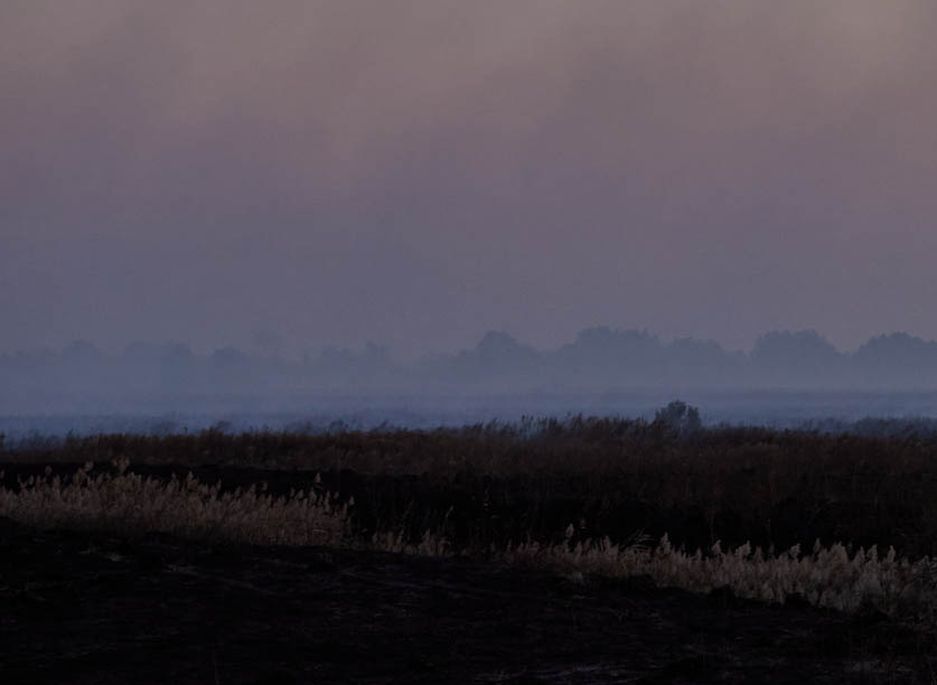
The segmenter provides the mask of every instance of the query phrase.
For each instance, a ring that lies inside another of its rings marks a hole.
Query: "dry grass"
[[[660,587],[673,587],[699,593],[725,588],[738,597],[780,604],[796,596],[815,606],[849,612],[871,607],[886,614],[937,615],[937,560],[926,558],[915,561],[897,557],[893,548],[882,556],[875,547],[851,551],[841,543],[824,548],[818,541],[810,552],[804,554],[797,545],[779,554],[746,545],[725,552],[718,543],[706,553],[700,550],[690,553],[674,548],[665,535],[654,548],[638,544],[620,546],[607,539],[569,544],[543,545],[533,542],[510,546],[503,556],[509,563],[549,568],[575,578],[588,574],[617,578],[648,576]]]
[[[371,548],[394,553],[418,556],[439,557],[455,556],[457,553],[448,539],[431,531],[427,530],[418,542],[414,543],[409,542],[405,534],[401,532],[380,532],[373,535],[370,541]]]
[[[268,480],[282,494],[299,472],[322,474],[330,489],[359,499],[354,515],[356,524],[372,533],[393,527],[401,509],[410,508],[410,540],[429,528],[440,532],[443,513],[451,506],[457,507],[446,535],[459,547],[532,538],[544,540],[570,522],[585,518],[591,536],[623,540],[637,528],[659,537],[665,532],[688,547],[708,547],[719,539],[735,547],[749,540],[758,545],[810,545],[814,539],[847,540],[865,546],[885,542],[911,558],[937,554],[937,436],[911,434],[888,438],[785,432],[753,428],[704,430],[685,440],[653,423],[574,417],[567,420],[422,431],[397,430],[310,435],[265,432],[230,435],[213,429],[196,434],[158,437],[119,435],[73,438],[57,444],[20,445],[0,454],[12,472],[32,464],[78,464],[127,457],[142,471],[164,469],[237,469],[250,482],[250,470],[265,469],[256,479]],[[497,524],[481,526],[490,514]],[[479,539],[501,532],[499,539]]]
[[[87,464],[71,477],[63,479],[47,470],[45,476],[21,480],[16,489],[0,489],[0,515],[33,526],[112,530],[123,533],[164,532],[191,538],[219,539],[245,543],[287,545],[338,544],[347,534],[347,508],[328,494],[314,491],[296,491],[284,496],[271,496],[262,485],[222,493],[220,484],[208,485],[200,482],[191,475],[182,479],[159,480],[127,472],[128,462],[115,463],[116,473],[95,473],[92,464]]]
[[[163,532],[191,538],[277,545],[364,545],[372,549],[426,556],[449,556],[457,552],[443,534],[428,530],[414,543],[398,527],[396,532],[378,532],[365,541],[353,539],[349,520],[350,508],[318,487],[274,497],[261,484],[223,492],[220,484],[206,485],[193,477],[160,479],[127,472],[128,462],[120,460],[111,471],[96,471],[91,463],[64,479],[47,470],[44,476],[21,479],[15,489],[0,488],[0,515],[36,527],[109,530],[127,534]],[[818,543],[806,554],[797,545],[779,554],[746,544],[725,552],[718,543],[706,552],[689,553],[674,547],[665,535],[653,548],[638,541],[618,545],[609,539],[575,541],[575,529],[570,525],[564,542],[549,545],[532,541],[493,548],[490,557],[513,565],[545,568],[580,579],[584,574],[616,578],[649,576],[657,585],[704,593],[726,587],[739,597],[779,604],[797,596],[816,606],[850,612],[870,606],[886,614],[937,616],[937,561],[928,557],[913,561],[898,556],[893,548],[881,556],[876,548],[851,550],[840,543],[825,548]]]

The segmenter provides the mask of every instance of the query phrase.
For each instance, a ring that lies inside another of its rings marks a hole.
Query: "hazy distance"
[[[805,420],[935,416],[937,412],[937,343],[901,333],[874,337],[852,352],[841,352],[815,331],[773,332],[760,336],[749,352],[728,351],[715,342],[690,338],[663,339],[647,331],[592,327],[558,348],[538,349],[503,332],[491,331],[469,348],[405,361],[384,346],[370,344],[358,349],[328,348],[293,358],[281,356],[272,339],[246,351],[229,345],[201,355],[184,344],[134,343],[115,355],[86,342],[74,342],[59,351],[35,350],[0,356],[0,432],[14,435],[38,429],[60,433],[96,425],[102,430],[147,429],[151,424],[125,424],[125,418],[148,417],[155,426],[206,426],[222,420],[244,427],[326,425],[336,420],[414,426],[576,414],[641,416],[677,397],[698,404],[708,422],[796,424]],[[96,417],[124,417],[103,425]]]

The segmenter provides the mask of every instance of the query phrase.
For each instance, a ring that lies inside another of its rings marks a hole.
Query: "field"
[[[387,430],[312,435],[264,432],[233,435],[215,430],[161,437],[114,435],[21,443],[2,453],[0,602],[0,662],[19,676],[50,682],[139,681],[145,663],[159,663],[151,681],[206,682],[795,682],[936,682],[937,673],[937,438],[912,432],[886,438],[733,428],[705,429],[677,422],[575,418],[425,431]]]

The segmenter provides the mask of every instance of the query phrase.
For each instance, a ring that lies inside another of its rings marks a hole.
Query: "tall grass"
[[[794,597],[815,606],[849,612],[870,608],[888,614],[937,616],[937,560],[927,557],[914,561],[898,557],[892,548],[881,556],[876,547],[852,550],[840,543],[826,547],[817,542],[810,552],[803,553],[798,545],[778,554],[747,545],[725,551],[718,543],[709,550],[690,553],[674,547],[665,535],[656,546],[632,545],[620,546],[607,539],[581,542],[574,545],[543,545],[533,542],[510,546],[503,557],[514,564],[547,567],[574,577],[589,574],[613,578],[650,577],[656,585],[704,593],[727,588],[737,597],[782,604]]]
[[[95,472],[92,464],[87,464],[70,477],[62,478],[47,471],[45,475],[21,480],[15,489],[0,489],[0,515],[37,527],[111,530],[123,533],[164,532],[191,538],[218,539],[248,543],[286,545],[338,544],[347,536],[347,505],[340,504],[327,493],[303,490],[275,497],[258,485],[222,493],[220,484],[204,484],[190,475],[181,479],[174,476],[166,481],[127,472],[128,461],[116,463],[116,472]]]
[[[748,540],[761,545],[812,544],[814,539],[847,540],[866,546],[885,541],[907,556],[937,555],[937,439],[917,435],[883,438],[745,428],[709,429],[685,438],[654,422],[574,417],[564,420],[545,420],[422,431],[390,430],[312,435],[266,432],[231,435],[217,430],[171,436],[110,435],[68,439],[64,443],[21,445],[1,455],[11,474],[27,472],[30,464],[105,462],[126,456],[140,469],[226,469],[241,469],[240,479],[265,479],[281,491],[302,474],[322,473],[330,488],[346,493],[350,482],[361,502],[354,516],[373,532],[401,508],[411,508],[413,521],[440,520],[449,506],[457,506],[449,536],[462,546],[488,514],[496,514],[509,539],[520,539],[525,531],[510,528],[513,520],[539,538],[585,515],[595,538],[609,534],[619,540],[638,527],[658,537],[667,531],[687,546],[709,546],[719,538],[736,547]],[[265,469],[263,476],[247,476],[252,469]],[[474,505],[489,501],[488,512]]]
[[[0,488],[0,515],[37,527],[113,531],[133,535],[156,531],[197,539],[280,545],[351,545],[424,556],[447,556],[459,553],[443,535],[429,529],[414,543],[399,529],[379,531],[366,540],[352,538],[349,522],[350,503],[342,504],[320,487],[274,497],[261,484],[224,492],[219,484],[207,485],[193,477],[158,479],[128,472],[128,461],[119,461],[112,470],[97,471],[88,463],[68,478],[47,473],[20,480],[15,488]],[[914,561],[899,557],[893,548],[881,556],[876,548],[851,550],[839,543],[825,548],[818,543],[806,554],[797,546],[779,554],[746,545],[725,552],[718,543],[708,550],[691,553],[674,547],[666,536],[651,548],[638,539],[621,545],[609,539],[574,541],[575,530],[570,524],[563,542],[551,544],[534,541],[494,548],[488,557],[512,565],[545,568],[571,576],[650,577],[657,585],[704,593],[723,587],[742,597],[780,604],[796,596],[816,606],[852,612],[867,606],[889,614],[937,615],[937,562],[927,557]]]

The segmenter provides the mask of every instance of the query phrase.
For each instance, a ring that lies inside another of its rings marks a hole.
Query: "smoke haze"
[[[936,6],[924,0],[757,3],[684,1],[340,2],[188,2],[7,0],[0,11],[0,351],[54,347],[82,338],[115,353],[134,340],[185,340],[203,355],[225,345],[266,345],[297,358],[304,350],[381,341],[406,358],[457,349],[486,329],[503,330],[539,348],[557,348],[596,323],[713,339],[729,349],[748,349],[763,330],[818,328],[842,349],[854,349],[877,332],[899,330],[935,339],[937,172]]]

